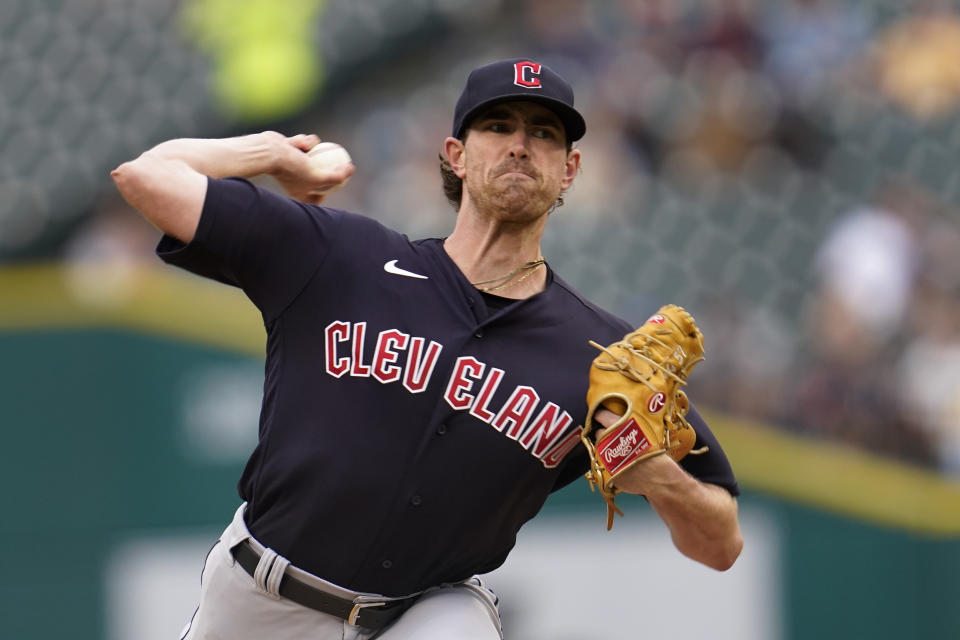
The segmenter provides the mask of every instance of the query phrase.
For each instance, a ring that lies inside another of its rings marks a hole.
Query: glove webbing
[[[589,344],[602,351],[614,360],[610,363],[594,363],[597,368],[610,371],[619,371],[630,379],[644,384],[654,391],[658,391],[637,369],[632,366],[626,357],[617,356],[606,347],[591,340]],[[686,380],[647,355],[646,346],[641,350],[625,340],[610,345],[623,348],[639,358],[647,362],[681,385],[686,385]],[[669,347],[666,343],[648,334],[644,336],[647,342],[653,341],[664,347]]]

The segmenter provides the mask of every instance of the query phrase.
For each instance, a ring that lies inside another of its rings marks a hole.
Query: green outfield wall
[[[145,267],[133,270],[124,295],[86,299],[73,293],[70,277],[61,268],[40,266],[0,270],[0,397],[3,444],[0,451],[0,638],[114,639],[117,631],[109,610],[117,547],[147,531],[152,536],[221,529],[237,503],[235,484],[256,432],[256,412],[262,368],[263,330],[256,315],[237,292],[189,277]],[[946,478],[858,452],[803,439],[761,426],[744,424],[707,412],[744,485],[743,508],[767,515],[779,533],[779,586],[784,640],[869,638],[873,639],[960,638],[960,486]],[[601,506],[582,483],[576,483],[553,497],[546,512],[600,518]],[[639,500],[630,504],[633,517],[653,517]]]

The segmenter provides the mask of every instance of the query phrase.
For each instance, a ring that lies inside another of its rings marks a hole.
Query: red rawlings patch
[[[658,392],[649,398],[647,405],[648,411],[652,414],[656,414],[663,410],[666,402],[666,398],[664,392]]]
[[[656,314],[649,318],[647,322],[649,323],[664,324],[666,320],[665,316],[661,314]]]
[[[624,424],[604,436],[597,444],[596,448],[601,463],[611,474],[615,474],[621,469],[641,456],[650,449],[651,445],[634,419],[632,417]]]

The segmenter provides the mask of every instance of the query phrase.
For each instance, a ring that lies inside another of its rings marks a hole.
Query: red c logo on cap
[[[539,77],[536,77],[540,74],[541,68],[541,64],[528,61],[515,63],[515,76],[514,85],[530,88],[540,88],[541,84]]]

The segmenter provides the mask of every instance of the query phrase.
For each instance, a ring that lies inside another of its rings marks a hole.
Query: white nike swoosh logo
[[[387,273],[420,279],[428,279],[428,277],[426,276],[411,272],[396,266],[397,260],[392,260],[385,263],[383,268]]]

